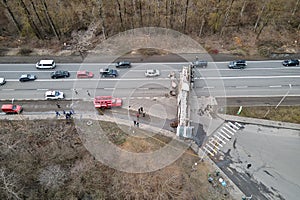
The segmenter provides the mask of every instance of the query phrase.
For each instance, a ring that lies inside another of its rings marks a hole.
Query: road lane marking
[[[237,130],[233,129],[229,124],[225,124],[229,129],[235,133],[237,132]],[[232,135],[234,135],[233,132]],[[230,133],[231,133],[231,132],[230,131]]]
[[[221,138],[216,135],[213,136],[216,138],[224,144],[226,144]]]
[[[16,89],[1,89],[4,91],[14,91]]]
[[[206,146],[210,149],[216,154],[217,154],[217,151],[210,146],[211,145],[206,144]]]
[[[226,133],[223,129],[224,129],[224,126],[222,130],[221,128],[221,132],[228,138],[231,139],[231,136]]]
[[[271,86],[268,87],[272,88],[279,88],[283,86],[280,85],[275,85]]]
[[[236,86],[236,88],[243,89],[244,88],[248,88],[248,86]]]
[[[234,124],[232,122],[228,122],[229,124],[230,125],[234,127],[234,128],[238,130],[240,128],[238,127]]]
[[[210,154],[212,156],[214,156],[214,154],[205,147],[202,148],[206,151],[204,152],[206,152]]]
[[[227,79],[270,79],[274,78],[272,79],[283,78],[300,78],[300,76],[292,75],[294,76],[284,76],[280,75],[282,76],[246,76],[230,77],[220,77],[222,76],[218,77],[202,77],[199,79],[205,80],[209,80],[222,79],[226,80]]]
[[[36,89],[39,91],[50,90],[48,89]]]
[[[215,144],[211,141],[208,142],[213,145],[213,146],[219,150],[221,149],[217,146],[215,145],[217,144]]]
[[[211,141],[216,142],[220,147],[224,147],[223,146],[219,141],[214,139],[215,138],[211,138]]]
[[[217,132],[218,134],[219,135],[226,140],[229,141],[229,139],[221,134],[220,132]]]

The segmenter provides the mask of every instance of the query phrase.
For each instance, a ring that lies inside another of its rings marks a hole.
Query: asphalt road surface
[[[88,90],[92,95],[112,95],[118,97],[130,97],[163,96],[168,93],[171,84],[168,76],[171,72],[175,72],[178,78],[183,65],[188,65],[188,63],[180,62],[182,63],[133,63],[133,67],[128,69],[118,69],[119,77],[115,78],[100,78],[99,69],[106,67],[115,68],[113,64],[107,63],[58,63],[55,70],[37,70],[34,64],[0,64],[0,76],[7,78],[7,83],[0,87],[0,93],[1,99],[43,99],[46,90],[60,90],[65,92],[67,98],[74,98],[74,88],[79,91],[79,95],[75,98],[85,98]],[[283,67],[280,61],[248,61],[248,65],[246,69],[241,70],[237,69],[228,69],[227,62],[213,62],[209,63],[207,69],[197,68],[195,74],[194,92],[198,96],[237,97],[253,97],[282,96],[286,95],[291,96],[300,96],[300,85],[299,81],[300,75],[300,67]],[[56,70],[67,70],[72,74],[69,78],[52,80],[49,73]],[[34,74],[39,78],[32,82],[21,83],[17,80],[23,73],[29,73]],[[91,79],[76,79],[76,73],[79,70],[87,70],[92,72],[96,75]],[[160,69],[161,75],[157,77],[147,78],[144,74],[146,69]]]
[[[300,132],[295,130],[273,128],[254,125],[245,125],[244,129],[236,134],[234,141],[227,144],[221,149],[224,155],[222,160],[217,161],[218,166],[238,185],[247,196],[253,195],[253,200],[274,199],[298,200],[300,195],[300,175],[299,171],[300,159],[299,155],[300,147]]]

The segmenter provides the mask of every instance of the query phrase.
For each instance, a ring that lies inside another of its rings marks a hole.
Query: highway
[[[34,64],[0,64],[0,77],[5,77],[7,81],[6,85],[0,86],[0,99],[25,99],[40,100],[44,98],[45,91],[53,89],[63,91],[66,95],[67,99],[75,98],[82,99],[87,97],[87,90],[92,95],[112,95],[116,97],[159,97],[164,96],[169,92],[170,84],[170,80],[168,76],[171,72],[175,72],[178,78],[183,65],[188,65],[188,63],[133,63],[133,67],[128,69],[118,69],[119,77],[115,78],[101,78],[99,74],[99,69],[106,67],[115,68],[113,64],[105,63],[57,63],[57,67],[52,70],[37,70]],[[195,77],[196,75],[194,86],[195,95],[200,96],[231,97],[266,97],[283,96],[287,94],[290,96],[300,96],[300,71],[299,67],[283,67],[280,60],[274,61],[248,61],[248,66],[244,70],[236,69],[228,69],[227,62],[210,62],[206,69],[196,68]],[[70,72],[71,76],[65,79],[52,80],[49,73],[56,70],[66,70]],[[79,70],[85,70],[93,72],[96,75],[91,79],[76,79],[76,73]],[[22,83],[18,81],[19,76],[25,73],[31,73],[38,77],[36,81]],[[160,77],[150,78],[145,77],[144,73],[146,69],[159,69],[161,73]],[[78,91],[78,95],[74,95],[74,88]]]

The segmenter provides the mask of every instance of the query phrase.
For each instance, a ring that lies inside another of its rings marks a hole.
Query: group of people
[[[68,112],[67,113],[64,109],[62,112],[63,112],[63,115],[65,115],[66,119],[71,119],[73,114],[75,114],[74,110],[72,109]],[[55,111],[56,115],[56,117],[60,116],[61,115],[59,111]],[[62,108],[61,107],[59,103],[56,104],[58,109]]]
[[[139,126],[139,118],[141,113],[143,117],[145,117],[145,113],[143,109],[143,107],[141,107],[137,110],[139,111],[136,113],[136,120],[132,121],[134,122],[134,126],[140,127]]]

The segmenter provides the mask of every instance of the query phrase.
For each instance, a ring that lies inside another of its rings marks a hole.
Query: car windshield
[[[59,96],[60,94],[60,92],[56,91],[55,94],[55,96]]]
[[[16,110],[17,106],[15,105],[13,105],[12,108],[14,110]]]

